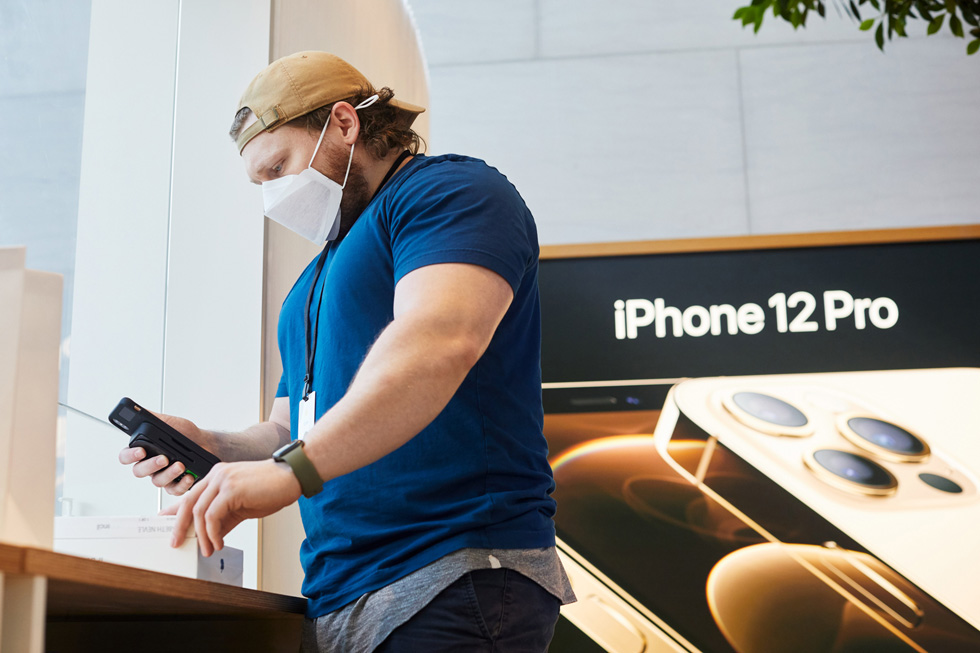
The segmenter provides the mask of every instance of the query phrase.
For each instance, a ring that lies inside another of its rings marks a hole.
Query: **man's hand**
[[[163,510],[160,515],[177,515],[171,546],[178,547],[183,543],[189,526],[193,522],[201,553],[206,557],[223,547],[223,537],[245,519],[263,517],[278,511],[296,501],[301,495],[301,485],[287,464],[268,460],[230,463],[218,463],[208,475],[196,483],[180,502]]]
[[[150,477],[152,482],[155,486],[164,488],[167,493],[176,496],[182,495],[188,491],[194,483],[194,477],[188,474],[178,482],[173,482],[185,472],[185,466],[177,461],[173,465],[163,454],[145,461],[146,451],[141,447],[126,447],[120,451],[118,458],[121,464],[133,464],[133,474],[139,478]],[[154,413],[159,418],[201,446],[210,450],[205,441],[206,437],[202,431],[191,421],[183,418]]]

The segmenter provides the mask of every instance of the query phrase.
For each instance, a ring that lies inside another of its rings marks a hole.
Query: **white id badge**
[[[316,404],[315,391],[311,391],[306,399],[301,399],[299,403],[298,426],[298,438],[303,441],[306,435],[312,428],[315,422],[315,406]]]

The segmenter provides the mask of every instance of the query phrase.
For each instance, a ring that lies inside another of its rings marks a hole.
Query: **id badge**
[[[306,435],[312,428],[315,422],[315,410],[316,402],[315,391],[311,391],[306,399],[301,399],[299,403],[298,426],[298,439],[304,440]]]

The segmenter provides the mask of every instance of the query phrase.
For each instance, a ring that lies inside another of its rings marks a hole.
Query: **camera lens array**
[[[850,412],[837,416],[836,425],[838,433],[860,452],[831,448],[818,448],[804,454],[804,464],[816,477],[842,490],[867,496],[892,496],[898,490],[898,479],[877,460],[898,463],[922,463],[929,459],[931,451],[926,441],[908,429],[883,419],[862,413]],[[783,399],[759,392],[741,391],[728,395],[722,403],[728,411],[746,426],[770,435],[798,437],[808,437],[814,433],[814,427],[806,412]],[[963,493],[963,488],[953,480],[930,472],[918,473],[919,480],[938,491],[953,494]]]

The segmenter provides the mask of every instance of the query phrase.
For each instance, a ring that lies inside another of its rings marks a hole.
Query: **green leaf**
[[[874,25],[876,19],[870,18],[872,19],[867,19],[863,21],[860,25],[860,31],[867,31],[871,29]]]
[[[849,5],[852,12],[853,16],[856,20],[860,20],[860,14],[857,6],[853,0],[850,0]]]
[[[876,30],[875,39],[877,45],[879,50],[883,51],[884,47],[884,22],[881,22]]]
[[[734,13],[732,20],[739,20],[744,14],[750,10],[750,7],[746,6],[744,7],[739,7]]]
[[[960,8],[965,23],[975,26],[980,26],[980,20],[976,14],[972,11],[968,5],[964,4]]]
[[[930,13],[928,4],[922,0],[916,0],[915,5],[919,12],[920,17],[925,20],[932,22],[934,17]]]
[[[940,30],[942,26],[944,21],[945,15],[940,15],[931,21],[927,30],[927,34],[930,35],[934,34]]]
[[[980,39],[977,39],[970,42],[967,47],[967,54],[970,55],[976,54],[980,48]]]
[[[958,37],[963,38],[964,34],[961,20],[955,15],[951,13],[949,24],[950,29],[953,34]]]
[[[956,0],[945,0],[945,5],[947,10],[951,15],[955,14],[957,4]]]

